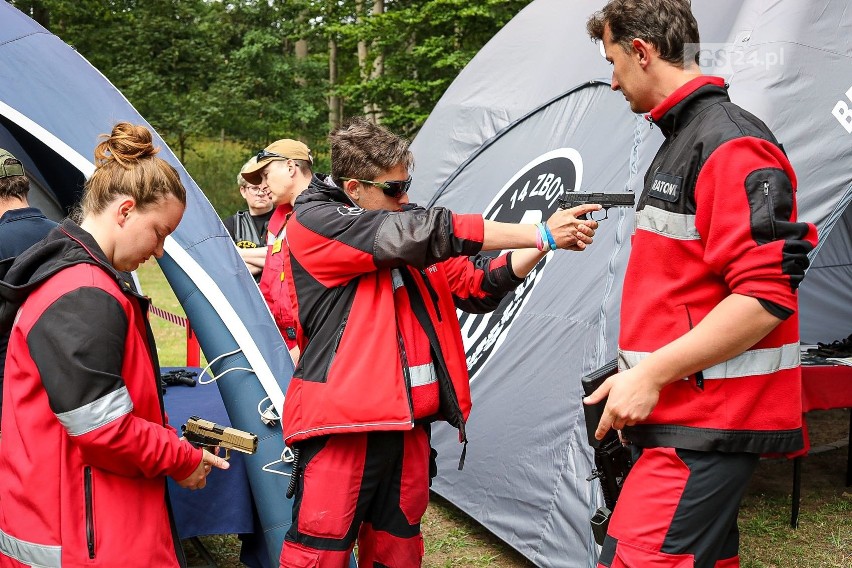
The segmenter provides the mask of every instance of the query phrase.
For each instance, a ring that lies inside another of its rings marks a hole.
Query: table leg
[[[849,435],[849,442],[847,448],[847,458],[846,481],[846,487],[852,486],[852,408],[849,409],[850,414]]]
[[[790,527],[796,529],[798,525],[798,518],[800,506],[800,495],[801,473],[801,456],[793,459],[793,479],[792,502]]]

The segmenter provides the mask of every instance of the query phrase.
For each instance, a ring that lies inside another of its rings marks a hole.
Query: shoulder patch
[[[683,177],[660,172],[656,172],[649,192],[649,196],[669,202],[678,202],[683,184]]]

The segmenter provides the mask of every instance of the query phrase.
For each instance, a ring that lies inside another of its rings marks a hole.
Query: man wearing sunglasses
[[[285,268],[288,251],[285,236],[286,224],[296,197],[309,186],[312,175],[313,158],[309,149],[304,143],[290,139],[281,139],[269,145],[255,156],[254,163],[246,165],[240,175],[250,184],[269,194],[274,209],[268,224],[266,236],[266,255],[260,280],[259,287],[272,313],[276,323],[295,362],[300,355],[296,342],[296,320],[289,291],[288,274]]]
[[[310,187],[296,199],[287,235],[303,352],[286,395],[283,420],[285,440],[296,451],[294,517],[281,555],[281,567],[314,566],[345,568],[357,536],[360,566],[420,567],[424,548],[419,524],[428,504],[428,487],[436,468],[429,441],[431,421],[446,420],[458,429],[460,441],[466,443],[465,424],[471,406],[468,374],[456,308],[475,313],[494,311],[504,296],[517,287],[549,250],[556,248],[583,251],[591,242],[598,223],[577,218],[601,206],[587,205],[555,213],[545,224],[510,224],[484,220],[481,215],[461,215],[440,207],[426,209],[410,204],[407,194],[413,160],[407,141],[364,119],[355,119],[330,134],[332,177],[313,176]],[[477,253],[504,249],[521,249],[492,258]]]
[[[247,208],[223,220],[223,224],[237,247],[239,253],[252,275],[259,283],[266,257],[266,238],[267,226],[273,212],[273,204],[269,193],[258,185],[250,184],[242,176],[242,171],[257,163],[254,155],[241,169],[237,177],[240,194],[246,202]]]

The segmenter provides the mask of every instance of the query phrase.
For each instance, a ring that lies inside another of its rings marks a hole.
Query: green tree
[[[337,31],[341,37],[340,45],[356,51],[357,41],[370,45],[367,66],[382,57],[382,73],[367,76],[350,72],[344,76],[338,89],[348,108],[361,108],[373,104],[383,123],[393,130],[413,136],[425,120],[440,97],[461,70],[493,35],[531,0],[481,0],[475,3],[464,0],[386,0],[384,13],[378,14],[360,14],[356,22],[339,25]]]
[[[11,0],[14,5],[29,14],[83,54],[113,82],[183,158],[193,139],[225,136],[255,148],[281,137],[300,138],[323,155],[328,126],[346,116],[367,113],[396,131],[413,137],[450,83],[478,50],[530,0],[292,0],[286,2],[261,0]]]

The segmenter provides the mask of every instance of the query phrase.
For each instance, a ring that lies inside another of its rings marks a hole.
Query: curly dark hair
[[[602,40],[605,26],[609,25],[613,42],[619,44],[627,52],[631,51],[633,38],[640,38],[654,45],[663,60],[682,67],[697,61],[700,40],[697,23],[691,11],[691,2],[687,0],[611,0],[604,8],[591,16],[587,23],[587,31],[593,39]]]

